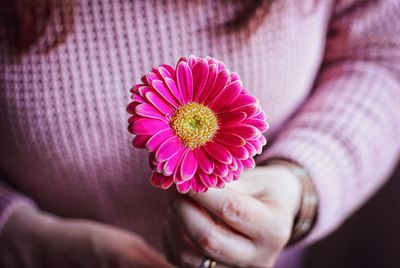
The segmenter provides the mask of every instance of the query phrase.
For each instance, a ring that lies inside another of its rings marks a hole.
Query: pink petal
[[[161,68],[163,68],[163,70],[167,71],[169,75],[168,77],[173,78],[175,77],[175,71],[174,67],[170,66],[172,65],[165,64],[161,64],[160,67]]]
[[[176,184],[176,185],[178,192],[182,193],[186,193],[190,190],[191,186],[192,180],[187,180],[189,181],[185,181],[179,184]]]
[[[139,88],[138,91],[141,97],[144,98],[145,98],[145,94],[148,92],[151,92],[152,90],[152,88],[148,86],[143,86]]]
[[[229,171],[227,166],[228,165],[219,163],[215,165],[214,172],[217,176],[223,177],[227,175]]]
[[[225,183],[219,176],[217,182],[216,187],[219,188],[224,188],[225,184]]]
[[[215,82],[213,86],[209,92],[204,102],[207,105],[224,89],[229,82],[229,72],[226,70],[221,70],[217,75]]]
[[[174,78],[174,73],[176,72],[172,72],[172,73],[165,68],[160,66],[160,67],[157,68],[157,72],[158,71],[160,75],[163,79],[165,82],[165,78],[175,79]]]
[[[183,154],[186,149],[183,146],[177,153],[166,161],[163,168],[163,174],[169,176],[174,174],[175,170],[177,170],[177,167],[181,160]]]
[[[253,168],[255,167],[255,163],[253,158],[251,157],[249,157],[249,158],[245,160],[241,160],[242,163],[244,168]]]
[[[173,133],[171,129],[170,128],[166,128],[154,134],[148,141],[146,145],[146,149],[151,152],[156,151],[161,144],[162,143],[166,140],[173,136]]]
[[[241,137],[235,134],[229,133],[220,133],[213,139],[219,143],[221,143],[230,146],[242,146],[246,144],[246,141]]]
[[[181,176],[183,180],[188,180],[192,178],[196,172],[198,165],[198,163],[196,159],[195,154],[193,150],[187,150],[186,154],[183,156],[181,166]]]
[[[165,176],[154,171],[150,180],[151,184],[157,187],[161,187],[163,189],[167,189],[172,185],[173,181],[173,180],[171,176]]]
[[[242,108],[243,107],[251,105],[252,106],[256,106],[254,107],[257,108],[258,104],[257,105],[258,102],[256,98],[250,95],[246,94],[240,94],[232,103],[228,105],[223,105],[225,106],[221,107],[219,112],[230,111],[234,111]],[[256,112],[258,110],[257,109],[254,111]]]
[[[233,159],[232,164],[231,164],[228,166],[231,171],[236,171],[238,168],[238,164],[236,159]]]
[[[249,157],[249,153],[244,146],[231,146],[233,147],[229,147],[229,151],[231,152],[232,156],[238,159],[243,160],[247,159]]]
[[[145,148],[146,143],[149,139],[152,136],[136,135],[133,140],[132,143],[134,147],[139,148]]]
[[[199,172],[199,176],[204,185],[206,185],[208,187],[215,187],[217,183],[217,177],[213,174],[206,174],[203,172]]]
[[[214,163],[206,154],[203,150],[202,148],[198,148],[194,150],[195,152],[196,158],[198,162],[199,166],[205,173],[210,174],[211,174],[214,168]]]
[[[199,59],[195,64],[192,69],[193,76],[193,80],[194,92],[193,100],[197,100],[201,94],[205,85],[207,81],[208,75],[208,70],[209,70],[207,62],[205,59]]]
[[[153,72],[150,72],[146,74],[145,77],[146,80],[149,85],[151,85],[153,80],[160,79],[160,78],[157,74]]]
[[[266,145],[267,141],[265,137],[266,136],[261,135],[258,140],[260,141],[262,146]]]
[[[242,83],[241,81],[236,81],[232,83],[231,83],[225,88],[222,91],[212,102],[210,106],[212,108],[216,111],[218,111],[220,107],[222,107],[231,104],[239,95],[241,93]]]
[[[220,133],[228,133],[232,134],[233,133],[240,136],[245,139],[251,139],[255,138],[259,135],[260,131],[256,128],[252,126],[244,124],[236,124],[238,125],[223,127],[220,129]]]
[[[225,175],[227,176],[221,177],[222,180],[228,183],[233,181],[234,180],[233,175],[232,173],[228,173],[230,174]]]
[[[204,184],[199,177],[199,176],[197,173],[196,176],[191,180],[192,184],[192,190],[195,192],[202,193],[207,191],[208,189],[209,188],[205,185]]]
[[[232,82],[238,80],[240,80],[240,78],[238,74],[234,72],[231,72],[230,74],[230,78]]]
[[[212,88],[215,82],[217,75],[217,66],[214,64],[213,64],[209,66],[209,70],[208,74],[207,81],[198,99],[200,103],[203,103],[205,99],[209,93],[210,90],[212,90]]]
[[[219,144],[214,142],[209,142],[203,147],[209,156],[211,156],[215,159],[221,162],[226,164],[230,164],[232,161],[232,156],[228,150],[226,148]]]
[[[254,104],[251,104],[244,106],[236,110],[236,112],[240,111],[246,113],[247,115],[247,117],[251,117],[254,116],[254,115],[257,111],[259,107],[260,106],[258,106]]]
[[[261,154],[262,150],[262,145],[260,141],[258,140],[248,140],[247,142],[251,144],[256,150],[257,155],[258,154]]]
[[[136,106],[135,111],[138,115],[140,115],[144,117],[157,119],[167,121],[164,115],[160,113],[157,109],[154,108],[154,106],[147,103],[143,103]]]
[[[175,96],[179,103],[183,104],[183,100],[182,93],[179,91],[175,81],[174,80],[169,78],[165,78],[165,81],[167,85],[173,96]]]
[[[129,103],[126,109],[128,113],[132,114],[136,114],[135,110],[136,108],[139,104],[138,102],[133,102]]]
[[[138,93],[139,86],[140,87],[145,85],[143,84],[135,84],[130,90],[131,93]]]
[[[190,68],[194,67],[193,66],[197,61],[195,56],[194,55],[190,55],[192,56],[189,56],[187,63]]]
[[[170,115],[174,114],[172,109],[159,95],[152,92],[147,92],[145,96],[148,101],[163,114],[165,115],[169,114]]]
[[[258,128],[261,132],[264,132],[268,130],[268,126],[266,122],[265,121],[252,118],[247,118],[243,123],[250,125],[251,125]]]
[[[176,99],[171,93],[170,91],[162,81],[158,80],[154,80],[152,83],[152,84],[154,88],[164,99],[166,101],[170,104],[175,108],[179,106],[179,105]]]
[[[139,135],[152,135],[166,128],[169,128],[169,126],[166,122],[159,120],[153,119],[149,119],[145,118],[147,119],[140,119],[136,121],[129,125],[129,130],[133,133]]]
[[[132,94],[131,98],[133,102],[144,103],[147,101],[141,97],[139,93],[135,93],[133,94]]]
[[[244,146],[249,153],[249,157],[250,155],[251,157],[257,154],[257,152],[254,146],[250,143],[246,143],[245,146]]]
[[[160,162],[164,161],[168,159],[177,153],[182,147],[181,143],[178,138],[179,137],[173,136],[172,137],[166,140],[161,144],[156,152],[155,157],[158,162]]]
[[[238,123],[246,119],[247,116],[246,113],[242,112],[233,112],[231,113],[227,113],[222,116],[221,117],[220,121],[222,125],[229,125],[233,124]]]
[[[238,166],[237,170],[231,172],[235,175],[238,176],[240,176],[243,172],[243,165],[241,160],[237,160],[237,164]]]
[[[176,75],[178,87],[185,101],[191,101],[193,98],[193,82],[192,73],[190,68],[186,62],[182,61],[178,64],[177,68]]]
[[[153,169],[158,173],[162,173],[162,169],[163,169],[164,162],[156,162]]]

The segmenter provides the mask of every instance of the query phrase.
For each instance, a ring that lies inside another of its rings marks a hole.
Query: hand
[[[290,238],[293,222],[299,208],[302,189],[298,178],[293,175],[285,166],[268,166],[266,167],[257,167],[244,173],[239,180],[228,185],[223,189],[211,189],[207,192],[201,194],[190,192],[186,195],[172,194],[170,200],[173,213],[169,216],[164,236],[164,245],[168,257],[171,262],[182,267],[198,267],[205,255],[217,261],[217,267],[223,267],[223,263],[229,267],[273,267],[280,253]]]
[[[144,242],[140,237],[127,231],[110,226],[85,220],[68,220],[45,214],[27,206],[20,206],[11,216],[5,226],[0,238],[0,266],[5,268],[22,267],[32,268],[47,267],[80,267],[84,268],[99,267],[105,268],[140,267],[170,267],[161,255]]]

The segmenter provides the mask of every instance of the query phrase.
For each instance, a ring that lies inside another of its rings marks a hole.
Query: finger
[[[267,209],[265,205],[252,197],[234,190],[227,186],[223,189],[210,189],[205,193],[200,194],[192,192],[188,194],[191,198],[217,216],[232,228],[253,239],[257,239],[263,236],[263,234],[267,225]]]
[[[173,211],[179,224],[194,244],[198,246],[204,254],[224,263],[231,264],[231,265],[246,264],[255,256],[256,248],[252,241],[247,238],[228,229],[222,225],[215,223],[208,213],[191,200],[186,198],[180,198],[175,203]]]
[[[174,218],[170,214],[168,218],[168,223],[166,227],[166,237],[168,241],[168,245],[171,252],[172,257],[174,261],[173,264],[178,265],[178,267],[197,267],[201,264],[202,258],[201,254],[195,249],[193,245],[181,229]]]

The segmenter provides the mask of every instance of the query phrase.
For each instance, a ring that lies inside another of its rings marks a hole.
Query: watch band
[[[294,222],[291,236],[288,242],[288,245],[294,244],[304,238],[311,230],[317,220],[318,198],[315,186],[311,178],[302,166],[295,162],[294,161],[282,158],[271,158],[266,161],[266,165],[278,165],[283,166],[289,169],[299,180],[301,184],[302,190],[301,201],[299,210]]]

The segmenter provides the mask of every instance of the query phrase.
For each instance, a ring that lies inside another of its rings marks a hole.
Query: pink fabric
[[[348,0],[330,1],[275,1],[265,22],[248,40],[245,33],[226,35],[216,31],[217,26],[235,14],[236,7],[228,1],[143,1],[102,1],[80,0],[76,7],[74,32],[69,35],[66,42],[47,55],[32,53],[14,61],[3,46],[0,52],[0,168],[4,174],[0,188],[0,227],[15,207],[23,202],[35,204],[45,210],[62,216],[88,218],[120,226],[141,234],[153,245],[158,246],[162,222],[167,211],[162,190],[154,189],[149,182],[149,171],[146,152],[131,147],[131,137],[126,130],[128,115],[124,109],[129,101],[129,89],[144,72],[161,63],[174,64],[181,55],[213,56],[225,62],[229,69],[240,74],[245,87],[260,100],[260,104],[269,116],[271,138],[277,139],[268,146],[262,159],[278,156],[290,158],[305,166],[313,178],[320,196],[319,220],[306,243],[320,239],[333,230],[381,186],[390,173],[399,154],[400,142],[400,25],[399,21],[400,3],[396,0],[364,1]]]

